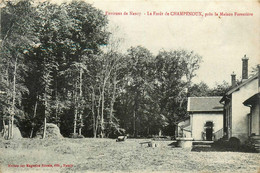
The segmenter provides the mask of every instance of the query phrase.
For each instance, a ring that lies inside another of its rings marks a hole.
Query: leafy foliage
[[[0,114],[4,124],[13,124],[13,119],[22,130],[24,136],[33,137],[40,128],[44,128],[48,121],[57,124],[64,136],[76,135],[98,137],[113,137],[120,134],[130,134],[134,136],[143,136],[154,135],[161,131],[166,135],[173,135],[175,125],[178,120],[186,116],[186,104],[188,94],[198,95],[209,90],[203,83],[192,87],[192,80],[198,68],[202,58],[192,51],[183,50],[161,51],[155,56],[147,49],[141,46],[129,48],[126,54],[119,53],[117,49],[118,41],[111,42],[111,34],[107,29],[108,19],[101,11],[82,1],[74,1],[57,5],[47,2],[40,2],[33,4],[29,1],[21,1],[17,3],[9,2],[2,9],[1,31],[2,47],[0,65],[1,80],[0,84],[1,96]],[[221,94],[224,86],[220,85],[210,93],[214,94]]]

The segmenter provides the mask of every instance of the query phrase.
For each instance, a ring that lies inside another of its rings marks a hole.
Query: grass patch
[[[160,147],[151,148],[146,145],[141,146],[140,143],[152,140],[150,139],[128,139],[124,142],[116,142],[116,140],[108,139],[96,139],[90,138],[74,139],[64,138],[58,140],[24,139],[13,141],[0,141],[0,154],[5,157],[0,157],[1,168],[2,172],[14,172],[31,171],[35,172],[39,171],[54,172],[136,172],[150,172],[154,171],[159,172],[229,172],[257,172],[259,165],[260,155],[255,153],[227,152],[193,152],[180,148],[175,148],[170,145],[172,141],[160,141]],[[19,168],[8,167],[8,164],[15,164],[19,165],[28,164],[58,164],[62,167],[42,168],[44,167],[37,168],[17,167]],[[63,164],[68,165],[74,165],[71,167],[64,167]]]

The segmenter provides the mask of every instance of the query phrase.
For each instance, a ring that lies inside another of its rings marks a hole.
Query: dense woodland
[[[113,137],[120,134],[128,134],[134,137],[156,135],[160,130],[165,135],[173,136],[176,123],[187,116],[186,109],[188,96],[199,96],[222,95],[228,87],[227,83],[220,84],[211,90],[205,83],[193,84],[192,80],[202,61],[202,57],[191,50],[176,50],[166,51],[162,49],[157,55],[153,55],[149,50],[141,46],[131,47],[124,53],[118,51],[117,46],[121,42],[113,38],[113,33],[108,30],[109,21],[103,12],[84,2],[78,1],[58,5],[47,2],[35,3],[26,0],[15,3],[7,2],[1,9],[1,47],[0,70],[0,107],[1,129],[8,125],[8,139],[12,138],[14,124],[19,127],[24,137],[34,137],[39,128],[46,128],[46,123],[52,123],[57,124],[61,131],[62,135],[67,137],[74,133],[88,137]]]

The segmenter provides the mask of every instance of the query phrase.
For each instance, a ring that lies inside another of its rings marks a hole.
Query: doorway
[[[207,121],[205,125],[206,139],[208,141],[212,141],[213,135],[213,122],[211,121]]]

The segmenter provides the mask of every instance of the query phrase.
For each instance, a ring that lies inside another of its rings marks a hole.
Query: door
[[[207,121],[205,125],[206,139],[208,141],[212,141],[213,133],[213,122],[211,121]]]
[[[207,127],[206,130],[206,140],[208,141],[212,141],[213,133],[213,129],[209,127]]]

